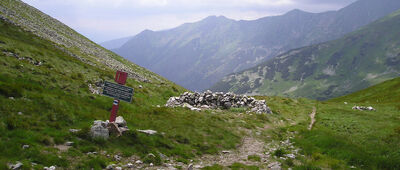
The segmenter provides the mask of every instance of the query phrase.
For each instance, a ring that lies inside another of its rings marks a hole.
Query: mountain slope
[[[56,45],[56,47],[68,53],[72,56],[90,65],[110,68],[114,70],[124,70],[129,73],[131,78],[134,78],[140,81],[148,81],[154,79],[165,81],[159,77],[143,68],[136,65],[108,50],[107,50],[86,38],[62,23],[55,19],[30,6],[19,0],[4,0],[0,2],[0,17],[12,23],[21,27],[25,30],[33,33],[38,36],[51,41]]]
[[[297,10],[291,11],[284,15],[271,17],[267,17],[251,21],[237,21],[222,17],[211,16],[199,22],[182,25],[173,29],[157,32],[146,30],[132,38],[120,48],[113,50],[118,54],[177,83],[192,90],[203,90],[209,87],[225,75],[246,69],[256,65],[288,50],[339,38],[345,34],[355,30],[400,8],[400,0],[360,0],[351,5],[340,10],[315,14]]]
[[[332,100],[329,101],[344,101],[351,102],[356,103],[354,102],[373,103],[395,103],[397,104],[399,109],[400,109],[400,78],[396,78],[394,79],[388,80],[373,86],[367,88],[348,95],[332,99]]]
[[[279,95],[297,97],[307,97],[321,100],[339,96],[353,92],[400,75],[400,32],[400,10],[390,15],[342,38],[329,42],[311,46],[293,50],[279,56],[250,69],[227,76],[218,83],[213,86],[212,90],[221,91],[231,91],[239,93],[245,93],[269,95]]]
[[[197,155],[216,153],[223,149],[233,149],[240,141],[240,134],[238,121],[225,121],[230,118],[224,114],[219,115],[195,112],[182,108],[169,108],[156,106],[165,104],[169,97],[179,95],[184,89],[157,75],[135,65],[100,47],[64,25],[35,9],[19,1],[0,1],[0,71],[0,169],[8,169],[7,164],[19,161],[23,164],[22,169],[42,169],[46,167],[55,166],[59,169],[105,169],[108,164],[116,164],[115,155],[119,155],[122,160],[118,164],[140,159],[144,163],[137,165],[142,167],[147,166],[151,163],[157,166],[162,164],[161,156],[176,159],[180,162],[188,162]],[[129,78],[126,85],[135,89],[132,103],[121,102],[118,114],[123,116],[131,130],[121,137],[111,136],[109,140],[92,139],[89,134],[90,127],[94,120],[108,120],[113,101],[113,98],[92,94],[88,85],[95,86],[105,80],[113,81],[115,71],[113,66],[130,69],[135,75]],[[152,129],[159,132],[155,135],[149,135],[137,132],[136,129]],[[95,50],[93,54],[102,53],[111,57],[98,56],[90,55],[90,50]],[[64,37],[63,30],[70,33],[67,37],[58,39],[53,37]],[[53,29],[53,25],[57,27],[57,32],[46,32]],[[250,121],[259,122],[256,118],[248,117]],[[67,42],[71,43],[69,47],[62,45]],[[71,129],[78,129],[78,132],[71,132]],[[102,63],[106,60],[113,63]],[[150,152],[155,157],[148,156]],[[20,18],[15,16],[24,16]]]

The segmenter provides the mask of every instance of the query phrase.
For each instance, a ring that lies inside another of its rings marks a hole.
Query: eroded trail
[[[310,124],[308,128],[308,130],[311,130],[316,120],[315,118],[316,114],[316,107],[313,107],[313,110],[311,114],[310,115],[311,120]]]
[[[266,154],[267,147],[266,143],[259,139],[253,135],[251,131],[248,131],[249,136],[244,137],[241,144],[238,148],[234,150],[224,151],[218,155],[207,155],[203,156],[199,159],[200,161],[194,164],[194,169],[198,169],[216,164],[224,166],[229,166],[235,163],[241,163],[245,165],[250,165],[261,166],[267,164],[271,161],[269,154]],[[258,161],[253,161],[248,159],[249,156],[255,156],[261,159]],[[271,127],[266,126],[262,128],[257,129],[262,131]]]
[[[210,166],[216,164],[218,164],[224,166],[229,166],[236,162],[241,163],[247,165],[257,165],[263,162],[267,162],[268,157],[264,154],[263,155],[265,143],[259,140],[252,137],[245,137],[243,140],[242,144],[237,150],[233,151],[225,151],[223,152],[218,155],[209,155],[203,156],[200,160],[202,161],[200,162],[199,162],[197,167],[201,167]],[[256,155],[260,157],[261,161],[260,162],[248,161],[248,156],[251,155]]]

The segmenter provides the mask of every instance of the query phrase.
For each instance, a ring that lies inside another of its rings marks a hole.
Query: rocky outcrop
[[[252,97],[248,97],[245,95],[237,95],[232,93],[228,93],[216,92],[214,93],[209,90],[203,93],[199,93],[195,92],[195,93],[186,92],[178,97],[170,97],[165,106],[168,107],[176,107],[178,106],[183,107],[187,107],[193,110],[210,109],[208,108],[214,109],[219,108],[228,109],[232,107],[234,108],[245,107],[251,108],[250,112],[254,112],[259,114],[266,113],[272,113],[270,109],[266,104],[264,100],[257,100]]]

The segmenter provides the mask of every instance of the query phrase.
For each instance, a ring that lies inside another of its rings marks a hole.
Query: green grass
[[[4,168],[8,162],[20,161],[24,162],[24,167],[29,168],[31,162],[39,163],[38,167],[55,165],[59,167],[72,168],[85,168],[92,167],[103,168],[113,161],[104,155],[99,155],[94,157],[85,155],[89,152],[97,152],[106,151],[111,154],[120,154],[124,157],[135,155],[142,157],[146,161],[161,165],[162,161],[158,157],[159,152],[183,162],[202,154],[213,154],[225,149],[233,149],[241,141],[241,132],[237,128],[244,125],[238,120],[237,113],[226,111],[215,114],[210,111],[194,112],[184,108],[174,108],[156,107],[156,105],[164,105],[168,98],[182,93],[185,89],[170,82],[160,82],[144,83],[129,78],[127,86],[136,88],[132,103],[121,103],[119,114],[125,118],[131,131],[119,138],[113,137],[106,141],[102,140],[93,140],[88,135],[89,128],[93,121],[99,119],[104,120],[108,119],[113,99],[103,96],[90,94],[87,85],[100,79],[112,81],[114,72],[110,70],[93,67],[71,57],[54,47],[51,42],[42,39],[13,26],[0,21],[0,41],[5,42],[0,44],[0,134],[0,169]],[[40,66],[36,66],[25,60],[21,60],[5,54],[10,52],[21,57],[29,57],[44,64]],[[65,143],[73,140],[74,146],[65,152],[61,152],[53,146]],[[157,135],[151,136],[136,132],[135,129],[152,129],[158,131]],[[260,124],[257,116],[247,116],[248,124]],[[68,131],[72,129],[83,129],[77,134],[73,134]],[[154,160],[146,157],[150,152],[157,156]],[[30,145],[29,149],[21,149],[24,144]],[[140,84],[144,88],[138,88]]]
[[[296,161],[280,161],[286,168],[291,167],[294,169],[349,169],[352,165],[358,169],[399,169],[400,161],[400,114],[399,99],[398,95],[399,79],[397,78],[360,91],[352,94],[334,99],[324,102],[315,101],[304,99],[291,99],[280,97],[256,97],[261,99],[265,99],[275,114],[268,117],[269,121],[267,124],[271,127],[268,133],[263,133],[272,137],[272,139],[264,138],[268,142],[275,140],[286,140],[290,132],[297,132],[293,141],[297,147],[301,148],[301,152],[305,157],[298,157]],[[316,122],[311,131],[307,130],[310,120],[309,115],[314,105],[317,109]],[[375,111],[360,111],[351,109],[353,105],[371,106],[377,109]],[[285,148],[280,148],[271,154],[278,157],[288,153]],[[348,101],[348,105],[343,103]]]
[[[317,110],[317,121],[312,131],[302,130],[295,142],[303,148],[304,153],[312,158],[314,164],[323,165],[327,164],[333,168],[339,165],[335,164],[329,165],[330,162],[336,162],[339,160],[343,161],[349,166],[354,166],[363,169],[398,169],[400,161],[400,134],[397,129],[400,129],[400,111],[392,106],[382,105],[375,105],[378,111],[374,112],[352,110],[350,105],[345,105],[341,103],[329,103],[325,104],[320,104]],[[339,162],[340,165],[344,162]]]
[[[396,103],[400,105],[400,78],[396,78],[384,82],[379,84],[362,90],[351,94],[349,95],[340,97],[330,100],[331,101],[343,102],[343,101],[356,103],[354,102],[373,103]]]
[[[351,166],[361,169],[400,169],[400,111],[398,103],[398,92],[399,79],[397,78],[360,91],[352,94],[331,100],[328,102],[319,102],[317,106],[317,121],[314,126],[313,130],[309,131],[304,128],[296,127],[300,132],[295,141],[302,148],[304,153],[310,158],[311,162],[310,164],[334,169],[341,168],[347,168]],[[377,111],[360,111],[351,109],[353,105],[373,106]],[[388,98],[381,95],[388,94]],[[344,104],[345,100],[349,104]]]
[[[260,162],[261,160],[260,156],[256,155],[249,155],[247,159],[250,161]]]
[[[127,120],[130,131],[121,137],[112,137],[108,140],[91,139],[88,135],[89,129],[94,120],[100,119],[104,120],[108,119],[113,99],[89,93],[88,84],[93,83],[100,79],[112,81],[114,75],[113,71],[90,66],[68,55],[54,47],[52,43],[37,37],[14,26],[0,22],[0,163],[0,169],[5,169],[8,162],[22,161],[25,168],[30,168],[31,162],[38,163],[37,168],[54,165],[68,169],[76,169],[103,168],[114,161],[104,154],[89,155],[85,153],[107,151],[108,154],[119,154],[125,158],[135,155],[147,163],[162,164],[159,152],[178,161],[186,163],[202,154],[215,154],[223,150],[236,148],[245,134],[243,130],[260,130],[259,138],[267,142],[286,140],[290,133],[296,134],[294,141],[296,145],[306,157],[298,160],[282,161],[283,167],[292,167],[296,169],[316,169],[320,168],[347,169],[352,166],[362,169],[400,169],[400,108],[398,102],[398,79],[381,84],[358,93],[324,102],[320,102],[301,98],[295,99],[257,96],[256,99],[264,99],[272,110],[273,115],[243,114],[248,110],[244,108],[219,111],[212,110],[195,112],[185,108],[176,108],[156,107],[156,105],[164,105],[169,97],[179,95],[184,89],[168,81],[164,82],[154,81],[147,83],[129,79],[126,85],[136,89],[132,103],[121,103],[119,114]],[[228,167],[215,165],[205,169],[257,169],[259,168],[236,163]],[[317,121],[312,131],[305,130],[311,120],[308,116],[313,106],[317,107]],[[373,112],[351,110],[352,105],[371,105],[378,110]],[[19,60],[15,57],[6,55],[11,52],[21,57],[29,57],[36,61],[41,61],[44,65],[36,66],[25,60]],[[53,146],[70,141],[75,143],[67,152],[61,152]],[[137,129],[152,129],[158,131],[158,134],[151,136],[135,131]],[[83,129],[75,135],[68,131],[72,129]],[[285,147],[281,149],[282,153],[275,153],[276,157],[286,153]],[[250,156],[249,160],[257,161],[259,157]],[[27,149],[21,149],[26,144],[31,146]],[[156,157],[147,156],[152,152]],[[347,105],[343,104],[344,100],[350,103]]]

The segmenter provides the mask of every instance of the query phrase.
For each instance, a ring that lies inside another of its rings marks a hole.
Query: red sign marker
[[[116,75],[115,80],[118,84],[124,85],[125,84],[127,79],[128,73],[120,71],[117,71]]]
[[[115,80],[118,84],[124,85],[126,82],[128,75],[128,73],[120,71],[117,71],[116,75]],[[110,117],[109,122],[115,122],[115,118],[116,119],[119,106],[119,103],[120,101],[116,99],[113,102],[113,104]]]

